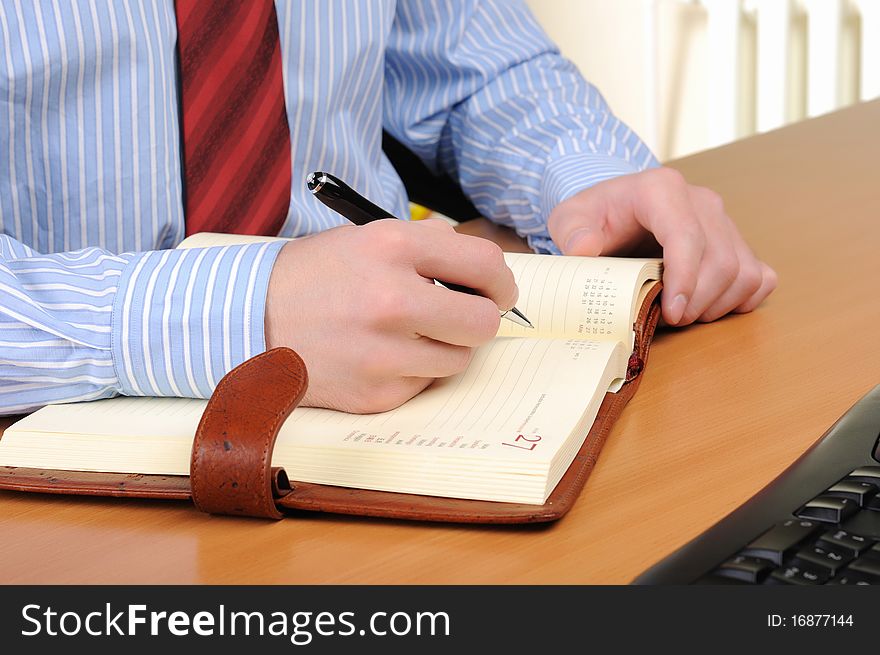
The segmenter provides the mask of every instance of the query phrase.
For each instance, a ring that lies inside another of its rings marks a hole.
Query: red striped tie
[[[276,235],[283,224],[289,208],[291,181],[290,138],[285,106],[277,17],[273,0],[176,0],[181,79],[182,124],[183,132],[186,234],[204,231]]]

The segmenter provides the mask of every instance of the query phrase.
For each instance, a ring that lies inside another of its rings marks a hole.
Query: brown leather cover
[[[191,477],[78,472],[0,467],[0,489],[62,494],[173,499],[192,499],[199,508],[207,512],[275,518],[300,510],[403,519],[471,523],[531,523],[553,521],[564,515],[573,505],[585,483],[612,426],[639,385],[660,313],[659,295],[662,287],[658,283],[647,296],[634,323],[635,347],[629,363],[626,382],[617,393],[606,393],[593,425],[565,475],[543,505],[536,505],[455,499],[347,488],[288,481],[283,470],[270,468],[272,448],[280,425],[302,398],[308,382],[304,362],[291,350],[282,348],[263,353],[237,367],[221,380],[202,417],[193,446]]]

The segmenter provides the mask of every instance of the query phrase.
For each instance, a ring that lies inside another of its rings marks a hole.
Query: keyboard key
[[[795,550],[797,546],[817,532],[820,526],[816,522],[807,520],[789,519],[776,525],[749,544],[739,555],[749,556],[768,560],[779,566],[787,555]]]
[[[880,580],[871,576],[852,571],[846,570],[836,577],[830,580],[827,584],[832,585],[841,585],[854,586],[873,585],[880,584]]]
[[[841,523],[858,510],[858,505],[853,501],[847,498],[841,498],[825,495],[820,495],[806,503],[802,508],[794,513],[800,518],[821,521],[831,523]]]
[[[854,479],[872,483],[880,489],[880,466],[863,466],[852,471],[846,479]]]
[[[760,583],[775,566],[772,562],[754,557],[738,555],[722,564],[719,568],[714,571],[713,575],[736,579],[749,583],[754,584]]]
[[[871,558],[863,557],[852,562],[846,571],[854,571],[876,577],[876,578],[880,579],[880,561]]]
[[[846,548],[838,548],[821,541],[820,542],[802,549],[797,553],[796,558],[816,564],[828,569],[832,576],[853,560],[854,555],[850,549]]]
[[[880,495],[877,495],[866,503],[865,507],[866,509],[880,512]]]
[[[847,520],[842,527],[846,530],[873,539],[880,539],[880,512],[866,510],[862,510]]]
[[[825,493],[826,495],[837,496],[851,499],[857,503],[860,507],[864,507],[868,501],[872,499],[877,495],[878,489],[874,484],[867,482],[845,479],[829,488]]]
[[[871,540],[859,534],[842,529],[831,530],[822,535],[820,542],[826,542],[831,547],[850,551],[854,557],[858,556],[861,552],[869,548],[872,544]]]
[[[880,543],[875,543],[871,548],[863,553],[863,557],[867,557],[870,558],[880,560]]]
[[[771,578],[774,582],[787,584],[806,585],[820,585],[825,583],[830,578],[830,574],[827,569],[810,563],[799,560],[794,560],[788,565],[777,569],[771,574]]]

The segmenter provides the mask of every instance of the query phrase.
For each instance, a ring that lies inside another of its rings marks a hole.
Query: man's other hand
[[[752,312],[777,285],[775,270],[755,257],[724,210],[720,196],[711,190],[688,184],[680,173],[670,168],[659,168],[602,182],[569,198],[555,207],[548,219],[549,234],[565,255],[658,256],[661,248],[665,264],[662,316],[670,325],[685,325],[696,321],[709,322],[732,312]]]

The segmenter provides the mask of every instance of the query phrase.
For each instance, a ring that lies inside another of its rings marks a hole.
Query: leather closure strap
[[[200,510],[210,513],[253,516],[279,519],[283,516],[274,501],[292,490],[283,469],[271,468],[272,452],[279,429],[306,392],[308,378],[305,363],[292,349],[276,348],[249,359],[232,370],[218,384],[203,414],[193,443],[190,480],[193,501]]]

